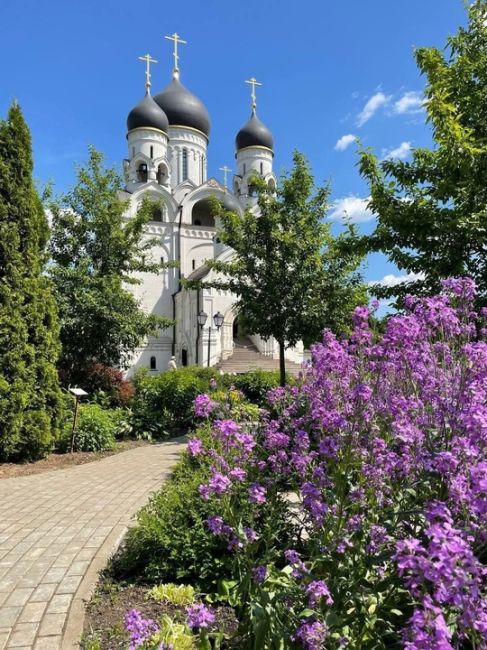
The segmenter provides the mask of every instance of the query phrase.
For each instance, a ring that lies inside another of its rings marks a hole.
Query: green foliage
[[[226,279],[199,284],[232,291],[238,296],[237,307],[244,319],[247,331],[266,339],[273,337],[280,343],[281,383],[285,382],[284,369],[284,350],[302,340],[307,344],[319,339],[323,328],[328,327],[340,334],[345,330],[353,308],[364,301],[365,289],[357,269],[362,258],[357,252],[356,232],[351,226],[339,238],[332,235],[330,225],[324,219],[328,209],[329,187],[316,188],[308,163],[302,154],[295,152],[293,170],[281,180],[276,196],[271,195],[262,179],[256,178],[254,184],[258,191],[259,216],[249,209],[242,216],[215,205],[222,224],[221,240],[236,252],[229,261],[210,260],[206,263]],[[194,287],[199,283],[188,283]]]
[[[265,404],[267,392],[271,389],[279,386],[280,381],[279,372],[255,370],[244,374],[238,375],[233,378],[233,383],[237,389],[241,391],[248,400],[253,403],[262,406]],[[293,380],[288,375],[288,382]]]
[[[176,605],[183,606],[192,604],[195,599],[195,591],[193,587],[188,585],[177,585],[173,583],[168,583],[164,584],[158,585],[149,590],[147,594],[147,598],[160,602],[167,602]]]
[[[174,371],[167,371],[151,377],[146,371],[139,372],[134,379],[135,395],[132,402],[132,423],[135,429],[142,433],[147,433],[154,437],[168,435],[171,431],[191,427],[194,420],[193,402],[196,396],[208,390],[208,381],[203,373],[196,369],[190,368],[184,368]]]
[[[57,313],[50,283],[43,273],[46,256],[45,252],[48,235],[48,225],[32,179],[33,165],[30,134],[19,107],[15,104],[10,108],[7,120],[0,122],[0,461],[20,459],[34,459],[44,456],[51,448],[61,425],[62,403],[56,367],[59,350],[59,330]]]
[[[115,437],[123,419],[123,412],[118,409],[105,409],[96,404],[81,404],[79,408],[75,439],[75,451],[92,452],[108,450],[113,448],[115,444]],[[72,428],[72,422],[68,421],[66,424],[63,438],[59,445],[61,449],[66,450],[70,444]]]
[[[116,578],[128,578],[157,583],[163,582],[190,583],[204,590],[210,590],[215,587],[218,580],[229,575],[232,560],[227,550],[227,544],[209,533],[205,522],[210,513],[209,505],[201,499],[197,487],[207,479],[207,469],[198,466],[185,455],[175,471],[173,478],[151,497],[150,503],[139,512],[137,525],[129,530],[120,553],[112,560],[111,571]]]
[[[435,145],[433,149],[420,148],[413,150],[412,161],[389,160],[379,161],[370,150],[361,152],[360,171],[370,187],[370,207],[378,216],[377,228],[363,243],[367,251],[382,251],[401,269],[414,274],[422,274],[416,281],[388,288],[375,287],[376,293],[381,296],[402,296],[406,293],[434,293],[439,287],[441,278],[467,276],[474,279],[480,291],[481,304],[487,301],[487,187],[485,180],[487,173],[487,7],[485,0],[475,0],[468,9],[468,26],[459,28],[457,34],[449,38],[444,52],[434,48],[420,48],[415,51],[416,61],[421,73],[426,76],[425,103],[427,119],[432,128]]]
[[[168,319],[146,314],[126,285],[138,283],[135,274],[142,272],[158,273],[163,265],[151,261],[150,250],[154,243],[153,239],[144,236],[145,226],[152,216],[153,207],[147,199],[137,214],[129,219],[124,216],[128,208],[128,201],[121,199],[122,180],[115,170],[103,167],[103,155],[91,148],[87,165],[78,169],[77,182],[72,190],[49,205],[53,218],[53,225],[50,251],[53,262],[48,271],[55,285],[61,320],[61,338],[63,349],[60,366],[65,381],[85,382],[87,369],[95,362],[110,366],[126,366],[133,350],[149,335],[153,335],[172,324]]]
[[[157,633],[153,647],[172,647],[179,650],[194,650],[194,638],[187,626],[181,623],[176,622],[166,615],[159,620],[160,632]]]

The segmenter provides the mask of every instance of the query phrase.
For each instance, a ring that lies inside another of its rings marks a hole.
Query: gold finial
[[[178,61],[179,63],[178,48],[178,44],[187,44],[187,41],[181,39],[176,32],[172,35],[163,37],[174,42],[174,51],[173,49],[174,65],[173,72],[177,74],[179,72],[179,68]]]
[[[138,57],[139,60],[147,62],[146,63],[146,70],[145,74],[146,80],[145,85],[148,93],[150,91],[151,83],[150,63],[158,63],[156,62],[158,61],[151,57],[151,56],[148,52],[146,55]]]
[[[252,107],[252,111],[255,111],[257,105],[256,102],[256,92],[255,90],[256,86],[262,86],[262,83],[258,82],[255,78],[256,77],[253,77],[248,80],[245,80],[245,83],[250,84],[252,87],[251,97],[252,101],[251,105]]]
[[[224,173],[224,186],[226,190],[227,188],[227,174],[232,171],[228,166],[225,165],[222,167],[218,169]]]

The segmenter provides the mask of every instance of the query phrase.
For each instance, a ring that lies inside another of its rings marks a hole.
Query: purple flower
[[[218,472],[214,472],[209,482],[209,487],[211,491],[215,494],[220,495],[228,491],[231,486],[231,482],[229,478]]]
[[[196,397],[194,401],[194,407],[195,415],[199,417],[208,417],[217,405],[209,396],[205,394],[201,394]]]
[[[327,585],[325,581],[321,580],[317,580],[309,583],[306,587],[306,593],[308,596],[308,604],[310,608],[313,608],[321,598],[324,598],[327,605],[332,605],[334,602]]]
[[[144,619],[140,611],[133,609],[126,613],[124,618],[125,622],[125,628],[130,637],[130,642],[129,649],[134,650],[141,646],[160,630],[155,620],[149,619]]]
[[[304,621],[293,636],[293,640],[300,643],[300,644],[304,650],[323,650],[325,646],[325,642],[328,635],[328,627],[323,623],[316,620],[309,621]]]
[[[187,444],[187,449],[188,453],[192,456],[196,456],[202,453],[203,449],[203,445],[200,439],[198,438],[190,438]]]
[[[215,616],[203,603],[199,603],[189,606],[186,610],[188,627],[193,630],[198,630],[209,627],[215,620]]]
[[[256,567],[253,570],[253,576],[254,580],[257,584],[261,584],[265,581],[267,574],[267,568],[261,565]]]
[[[253,503],[262,504],[266,502],[266,489],[262,486],[254,483],[250,487],[248,491],[249,496],[249,500]]]

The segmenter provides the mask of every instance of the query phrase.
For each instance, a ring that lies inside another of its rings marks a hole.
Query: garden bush
[[[87,368],[84,384],[90,395],[96,397],[98,401],[104,401],[109,407],[128,407],[135,391],[132,381],[126,379],[120,370],[107,366],[101,363],[93,363]]]
[[[479,316],[473,310],[475,287],[469,279],[445,281],[443,294],[432,298],[406,298],[404,315],[391,316],[381,337],[375,337],[369,325],[370,313],[366,307],[356,309],[352,336],[340,342],[328,331],[312,351],[313,363],[302,385],[271,391],[268,413],[260,425],[220,416],[208,395],[197,398],[198,411],[214,418],[210,433],[190,439],[187,451],[210,470],[208,479],[200,483],[199,492],[207,518],[206,527],[234,553],[233,579],[220,585],[219,594],[236,606],[241,624],[239,648],[329,650],[403,647],[409,650],[487,649],[486,545],[487,539],[487,378],[486,308]],[[282,535],[274,514],[283,510],[298,525],[293,539]]]
[[[229,577],[232,560],[228,553],[225,541],[210,535],[205,523],[211,511],[210,506],[199,498],[198,486],[208,478],[208,470],[197,465],[186,456],[177,466],[171,479],[157,492],[152,496],[148,504],[138,513],[136,526],[129,530],[120,551],[111,562],[111,572],[116,579],[133,579],[155,584],[163,582],[188,583],[210,591],[220,578]]]
[[[151,376],[144,370],[137,374],[134,381],[135,393],[131,403],[131,427],[140,436],[162,437],[183,430],[194,427],[196,422],[193,403],[198,394],[212,393],[218,401],[225,400],[229,390],[233,387],[237,388],[248,401],[258,405],[262,405],[269,390],[279,385],[279,373],[258,370],[239,375],[221,375],[215,368],[188,367]]]
[[[124,415],[122,409],[105,409],[96,404],[81,404],[79,408],[75,438],[75,451],[92,452],[108,450],[114,448],[116,435],[123,422]],[[72,428],[72,420],[66,422],[63,436],[58,444],[59,451],[67,451],[70,445]]]

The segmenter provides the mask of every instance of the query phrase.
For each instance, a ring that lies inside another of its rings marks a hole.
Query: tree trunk
[[[280,377],[280,386],[284,387],[286,384],[286,379],[285,356],[285,347],[284,342],[279,342],[279,355]]]

